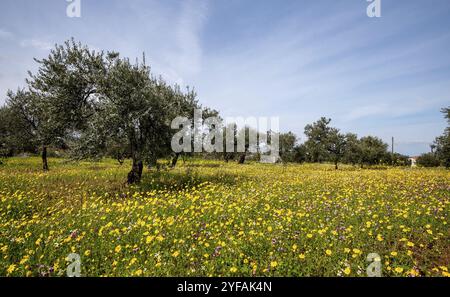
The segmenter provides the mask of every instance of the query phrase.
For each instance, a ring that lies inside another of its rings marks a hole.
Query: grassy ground
[[[243,165],[218,161],[180,161],[177,168],[160,172],[145,170],[141,185],[128,187],[124,183],[130,164],[120,165],[113,161],[68,163],[61,159],[50,159],[50,173],[41,172],[39,158],[13,158],[0,168],[0,276],[65,275],[67,254],[74,252],[81,255],[81,274],[87,276],[335,276],[364,276],[369,263],[366,258],[369,253],[379,253],[383,276],[447,276],[450,263],[450,231],[449,227],[450,195],[450,172],[442,169],[359,169],[346,166],[336,172],[331,165],[275,165],[254,163]]]

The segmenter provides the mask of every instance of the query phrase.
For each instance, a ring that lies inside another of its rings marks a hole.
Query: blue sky
[[[133,59],[145,53],[154,73],[174,83],[194,86],[202,104],[218,109],[224,116],[280,116],[280,130],[296,132],[304,141],[303,127],[322,116],[333,118],[332,124],[345,132],[356,132],[359,136],[376,135],[388,142],[393,135],[397,143],[396,151],[412,156],[429,150],[429,145],[447,126],[439,109],[450,105],[450,0],[382,0],[382,18],[369,18],[366,14],[367,2],[363,0],[295,0],[291,1],[221,0],[201,1],[81,0],[81,18],[67,18],[66,13],[67,2],[63,0],[2,0],[0,6],[0,103],[4,101],[6,90],[23,86],[28,70],[37,70],[33,58],[45,57],[53,45],[73,37],[94,49],[115,50]]]

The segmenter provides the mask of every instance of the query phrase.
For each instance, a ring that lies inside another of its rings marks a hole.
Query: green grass
[[[91,276],[221,276],[366,276],[367,258],[368,253],[380,254],[383,276],[448,276],[450,253],[449,213],[450,193],[450,172],[442,169],[382,168],[375,170],[343,166],[339,171],[326,164],[289,165],[249,163],[242,166],[231,162],[195,160],[181,161],[175,169],[157,171],[145,169],[142,183],[133,187],[125,184],[130,165],[129,160],[121,167],[114,159],[97,162],[68,162],[62,159],[49,159],[50,172],[40,171],[40,158],[10,158],[0,169],[0,275],[18,276],[65,275],[67,255],[72,252],[80,254],[82,275]]]

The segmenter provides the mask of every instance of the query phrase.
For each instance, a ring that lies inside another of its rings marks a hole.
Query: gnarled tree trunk
[[[44,171],[48,171],[49,169],[47,158],[47,147],[44,145],[43,144],[42,151],[42,157],[43,169]]]
[[[130,149],[132,161],[132,168],[128,175],[127,179],[127,183],[130,184],[140,183],[142,175],[143,169],[143,163],[141,153],[142,150],[140,149],[137,141],[136,141],[134,132],[133,130],[132,136],[130,139]]]
[[[176,153],[171,162],[171,168],[174,168],[176,166],[180,153]]]
[[[140,160],[133,159],[132,169],[131,170],[128,174],[127,182],[128,184],[132,184],[139,183],[141,180],[143,168],[143,162]]]
[[[243,164],[245,163],[246,155],[247,152],[246,151],[240,155],[239,159],[238,164]]]
[[[119,153],[117,153],[117,157],[116,158],[120,165],[123,165],[125,159],[123,154]]]
[[[245,147],[245,151],[240,155],[238,162],[238,164],[244,164],[246,159],[246,156],[248,152],[249,147],[246,143]]]

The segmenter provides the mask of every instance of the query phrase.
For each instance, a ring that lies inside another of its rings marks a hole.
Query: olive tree
[[[39,97],[37,94],[20,89],[16,92],[8,91],[7,105],[16,117],[26,123],[26,133],[42,150],[42,167],[44,171],[50,170],[49,169],[47,158],[47,147],[52,144],[55,143],[64,136],[64,128],[61,122],[56,120],[57,108],[48,98]]]
[[[40,65],[36,74],[30,72],[27,81],[27,89],[21,89],[16,92],[8,91],[7,105],[12,109],[14,114],[27,124],[27,130],[29,135],[42,150],[43,169],[48,171],[47,148],[51,145],[60,145],[73,134],[85,128],[88,120],[94,113],[98,92],[98,85],[104,78],[106,71],[102,52],[90,51],[87,47],[75,42],[73,39],[61,45],[57,45],[51,51],[47,58],[34,60]]]
[[[445,130],[443,134],[441,136],[437,137],[434,143],[437,158],[440,160],[441,164],[447,168],[450,168],[450,107],[446,108],[442,108],[442,112],[447,120],[448,126]]]
[[[344,156],[345,152],[346,143],[346,139],[345,135],[341,134],[338,129],[334,128],[331,128],[327,137],[326,142],[327,150],[329,153],[331,160],[334,163],[336,171],[338,168],[338,164]]]
[[[315,162],[320,162],[325,161],[329,159],[329,155],[327,147],[327,139],[329,135],[331,127],[329,126],[331,119],[323,117],[312,124],[305,125],[304,133],[308,139],[304,144],[307,151],[310,161]]]
[[[388,152],[387,151],[388,145],[381,140],[380,138],[371,136],[367,136],[360,139],[360,145],[361,153],[360,164],[362,168],[364,164],[372,165],[379,164]]]

